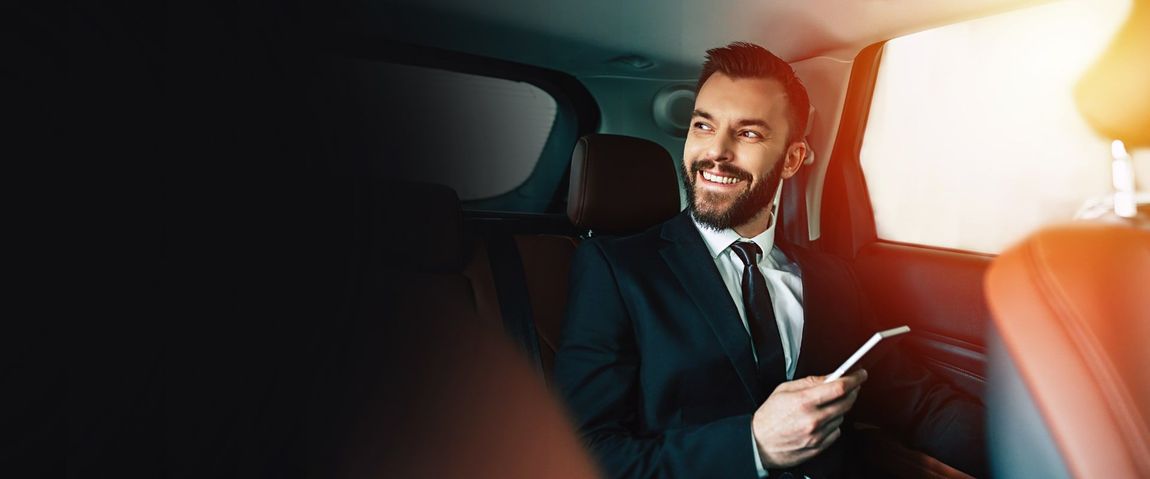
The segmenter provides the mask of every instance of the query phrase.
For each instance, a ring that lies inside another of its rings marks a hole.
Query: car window
[[[387,156],[388,152],[403,151],[404,158],[377,158],[372,160],[385,176],[393,169],[401,170],[403,179],[443,184],[454,188],[465,207],[478,202],[506,195],[525,183],[535,169],[556,121],[557,102],[550,94],[530,83],[419,66],[360,60],[357,70],[367,97],[364,112],[369,129],[378,129],[380,141],[406,143],[402,145],[377,145],[381,156]],[[515,202],[501,202],[504,210],[517,210]]]
[[[860,157],[880,239],[990,253],[995,253],[1045,224],[1070,220],[1088,200],[1110,193],[1110,139],[1095,135],[1075,108],[1073,93],[1076,81],[1106,45],[1129,11],[1130,1],[1062,1],[930,30],[888,41],[882,55]]]

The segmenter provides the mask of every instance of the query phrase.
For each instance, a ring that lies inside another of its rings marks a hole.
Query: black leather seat
[[[638,232],[664,221],[680,211],[678,180],[673,159],[660,145],[645,139],[609,134],[591,134],[580,139],[573,151],[568,194],[567,217],[581,235],[625,234]],[[505,304],[499,304],[499,283],[489,263],[492,249],[500,241],[512,241],[521,264],[527,299],[526,307],[533,324],[540,367],[545,377],[549,377],[559,343],[568,296],[568,277],[571,260],[581,238],[573,235],[519,233],[512,232],[508,238],[496,235],[476,244],[466,271],[476,290],[476,304],[484,323],[497,324],[505,321]]]
[[[332,381],[345,389],[328,393],[345,397],[338,424],[316,426],[321,430],[335,430],[342,441],[331,445],[336,477],[554,477],[578,479],[598,477],[595,467],[580,443],[558,402],[507,338],[480,321],[474,284],[464,273],[466,254],[471,249],[462,225],[459,201],[452,189],[434,185],[396,184],[387,186],[374,224],[369,230],[376,247],[371,259],[377,280],[363,295],[359,309],[365,317],[348,330],[346,346],[341,352],[350,371],[328,372],[348,379]]]
[[[653,141],[620,135],[594,134],[580,138],[573,152],[569,187],[567,213],[570,220],[579,229],[597,234],[623,234],[636,233],[669,219],[680,211],[679,182],[676,172],[677,167],[668,152]]]

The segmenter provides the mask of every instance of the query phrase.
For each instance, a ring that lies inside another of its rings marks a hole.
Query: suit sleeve
[[[907,352],[903,343],[879,362],[869,374],[855,409],[859,419],[878,425],[893,433],[908,445],[976,477],[986,477],[987,471],[984,430],[985,408],[980,400],[959,390],[927,369]],[[874,324],[873,313],[862,296],[862,289],[851,270],[851,275],[855,282],[860,311],[867,324]]]
[[[573,261],[570,299],[560,348],[556,358],[555,381],[575,419],[580,435],[608,477],[700,478],[705,477],[757,477],[753,449],[746,443],[751,434],[751,415],[736,416],[693,427],[645,433],[641,411],[640,357],[633,324],[615,274],[600,244],[594,240],[581,245]]]

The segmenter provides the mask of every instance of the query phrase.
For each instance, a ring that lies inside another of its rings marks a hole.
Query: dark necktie
[[[768,395],[779,384],[786,381],[786,366],[781,339],[772,306],[772,300],[766,285],[766,281],[757,265],[757,257],[761,252],[761,248],[754,242],[736,241],[731,247],[745,265],[741,280],[742,297],[749,328],[757,357],[759,374]]]

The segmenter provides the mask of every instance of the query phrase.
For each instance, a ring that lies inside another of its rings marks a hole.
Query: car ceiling
[[[926,2],[918,0],[722,0],[718,1],[660,0],[496,0],[488,2],[473,0],[363,0],[349,27],[359,34],[548,67],[580,76],[607,75],[663,79],[693,79],[707,49],[740,40],[762,44],[790,63],[822,55],[849,61],[865,45],[936,26],[1048,2],[1044,0],[955,0]]]

